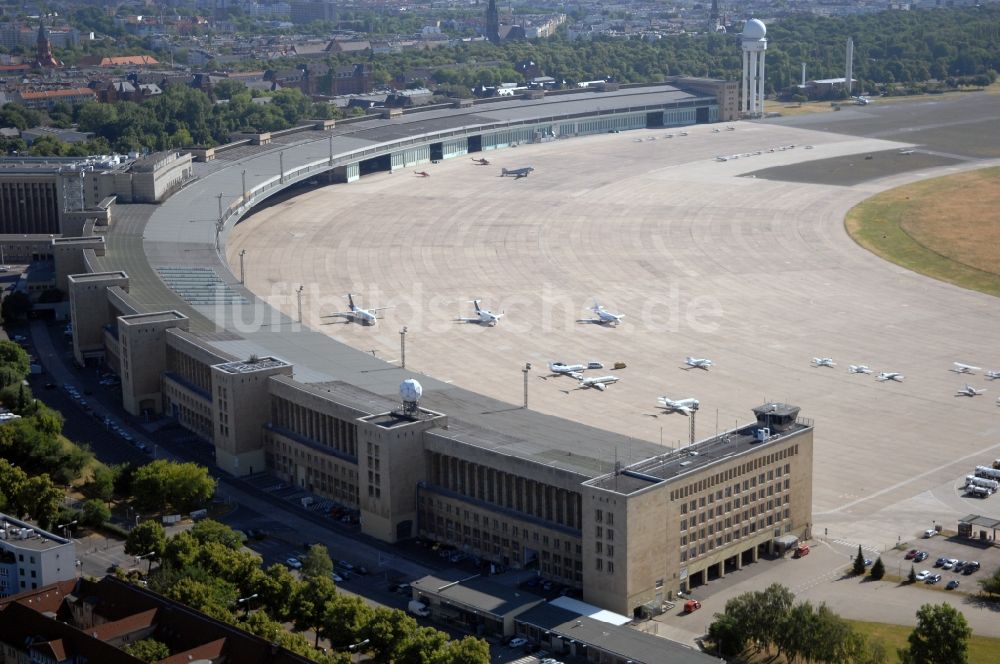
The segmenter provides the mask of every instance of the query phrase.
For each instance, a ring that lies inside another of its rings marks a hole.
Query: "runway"
[[[1000,370],[996,299],[937,282],[889,264],[856,246],[842,229],[845,211],[874,193],[921,178],[984,166],[994,162],[925,145],[775,123],[739,122],[728,132],[723,125],[636,131],[562,140],[481,154],[492,162],[482,167],[464,157],[323,188],[259,211],[236,226],[225,247],[231,266],[245,248],[247,287],[292,316],[294,290],[303,285],[303,314],[307,324],[383,359],[400,360],[400,328],[406,326],[406,367],[514,403],[522,402],[524,365],[529,362],[529,407],[674,448],[688,441],[689,418],[657,409],[657,396],[698,398],[697,439],[752,419],[751,408],[769,400],[788,401],[815,422],[814,518],[830,535],[879,548],[928,527],[932,520],[954,527],[956,516],[1000,512],[994,503],[963,498],[952,487],[976,465],[1000,458],[1000,384],[949,372],[954,360]],[[547,362],[604,362],[608,369],[588,373],[622,378],[603,392],[579,389],[570,377],[545,377]],[[367,327],[322,317],[346,309],[345,293],[356,293],[362,306],[391,307],[377,326]],[[594,299],[626,317],[618,328],[583,322]],[[472,298],[505,315],[495,328],[455,321],[472,314]],[[901,384],[848,373],[849,363],[906,374]],[[682,368],[685,355],[711,358],[716,365],[707,371]],[[952,396],[966,381],[991,391],[975,399]],[[526,179],[499,178],[500,168],[535,167]],[[910,146],[926,150],[909,163],[897,151]],[[815,356],[834,358],[834,368],[809,366]],[[878,132],[885,136],[882,108],[874,110]],[[627,463],[629,450],[608,450]],[[743,155],[721,163],[716,155]]]

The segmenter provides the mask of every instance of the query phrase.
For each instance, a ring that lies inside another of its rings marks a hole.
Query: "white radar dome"
[[[407,379],[400,384],[399,391],[401,401],[417,403],[422,395],[422,386],[416,379]]]
[[[758,19],[751,19],[746,22],[741,36],[745,39],[751,39],[756,40],[763,39],[766,35],[766,28],[763,22]]]

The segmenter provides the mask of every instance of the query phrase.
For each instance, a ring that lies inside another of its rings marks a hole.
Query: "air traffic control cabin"
[[[171,419],[214,448],[218,470],[237,476],[267,473],[358,513],[362,533],[391,543],[422,535],[503,567],[536,569],[545,578],[581,589],[585,600],[623,614],[655,612],[677,593],[737,569],[791,536],[807,537],[811,520],[812,428],[791,405],[766,404],[743,426],[678,451],[511,405],[422,375],[419,399],[399,387],[415,375],[289,319],[245,288],[221,258],[228,230],[259,203],[297,183],[332,182],[341,187],[368,173],[500,149],[512,144],[556,140],[631,128],[681,126],[721,119],[716,96],[686,90],[674,85],[578,91],[432,108],[426,111],[318,125],[315,129],[240,141],[238,147],[199,154],[191,183],[157,206],[130,207],[131,222],[120,230],[112,221],[101,246],[62,242],[61,252],[79,246],[80,261],[65,255],[60,264],[86,267],[66,277],[71,303],[74,354],[79,364],[106,367],[121,376],[122,404],[132,415]]]

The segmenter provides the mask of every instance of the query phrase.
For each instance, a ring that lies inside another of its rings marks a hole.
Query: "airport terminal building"
[[[785,403],[759,406],[752,423],[677,450],[509,405],[422,375],[420,402],[403,402],[398,386],[414,375],[292,321],[244,288],[219,255],[227,231],[258,203],[296,183],[349,182],[372,171],[386,171],[517,144],[640,127],[678,126],[720,119],[716,97],[664,85],[566,94],[442,108],[243,139],[236,145],[196,154],[195,180],[158,206],[144,206],[121,233],[112,222],[99,246],[61,239],[62,264],[84,269],[64,276],[70,299],[74,353],[79,364],[109,367],[121,377],[122,403],[131,414],[169,417],[213,446],[219,470],[240,476],[266,472],[357,511],[362,532],[389,543],[422,535],[508,568],[535,568],[546,578],[581,589],[584,600],[624,614],[654,613],[676,594],[754,561],[788,536],[810,536],[813,425]],[[217,192],[243,192],[219,203],[221,214],[214,220]],[[619,464],[616,452],[628,448],[634,463]]]

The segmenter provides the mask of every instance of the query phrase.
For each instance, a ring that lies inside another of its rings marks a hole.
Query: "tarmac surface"
[[[295,315],[290,285],[303,284],[303,320],[310,326],[386,360],[400,360],[400,329],[406,325],[406,367],[518,405],[523,398],[523,368],[527,362],[529,407],[673,448],[688,441],[690,419],[658,410],[656,397],[697,398],[696,440],[749,421],[751,408],[771,399],[797,404],[815,424],[814,532],[882,549],[940,522],[949,526],[966,513],[1000,514],[993,501],[964,498],[956,486],[976,466],[1000,457],[1000,384],[950,372],[954,361],[1000,370],[996,299],[923,277],[883,261],[858,247],[842,230],[845,211],[875,193],[912,181],[995,164],[999,139],[981,128],[1000,119],[997,96],[944,101],[878,107],[756,123],[623,132],[487,152],[488,167],[464,157],[319,189],[260,210],[234,228],[225,246],[229,263],[238,273],[240,250],[246,249],[246,286],[291,317]],[[604,362],[607,368],[586,375],[614,374],[622,379],[603,392],[578,388],[570,377],[545,377],[550,362]],[[367,327],[324,316],[346,309],[346,292],[357,293],[360,306],[391,307],[377,326]],[[472,315],[472,298],[506,315],[495,328],[458,321]],[[587,322],[593,299],[626,317],[618,328]],[[849,363],[906,374],[903,382],[876,382],[873,376],[847,373]],[[712,358],[716,365],[708,371],[682,368],[685,355]],[[975,399],[953,396],[965,382],[991,390]],[[535,167],[527,178],[499,178],[500,168]],[[608,449],[608,460],[636,461],[627,449]],[[812,357],[832,357],[837,367],[812,367]],[[716,156],[741,155],[721,163]]]

